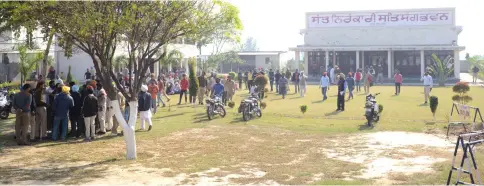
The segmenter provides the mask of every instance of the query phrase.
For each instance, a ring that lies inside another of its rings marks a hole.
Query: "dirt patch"
[[[346,173],[345,176],[348,178],[379,179],[385,183],[395,176],[388,177],[390,174],[397,173],[407,175],[418,173],[433,173],[432,165],[439,162],[446,161],[453,146],[451,142],[446,140],[442,137],[420,133],[396,132],[379,132],[349,137],[344,144],[340,143],[340,138],[334,139],[335,145],[332,149],[321,149],[329,158],[356,163],[362,164],[366,167],[360,171]]]
[[[360,180],[370,180],[380,184],[400,183],[406,178],[395,176],[402,173],[407,174],[420,173],[424,174],[432,172],[431,165],[436,162],[444,161],[449,154],[445,151],[451,147],[451,143],[439,137],[426,134],[398,132],[384,132],[331,136],[300,133],[276,128],[248,126],[208,126],[204,128],[190,129],[173,133],[165,137],[137,139],[138,155],[136,162],[122,160],[123,144],[115,141],[99,143],[102,148],[88,144],[73,144],[57,147],[23,147],[19,149],[10,149],[3,153],[0,162],[0,183],[11,184],[47,184],[130,185],[175,185],[179,184],[222,185],[253,184],[260,185],[295,184],[311,184],[329,180],[348,181],[358,184]],[[66,153],[73,153],[76,148],[80,152],[89,152],[86,157],[78,156],[76,160],[60,161]],[[40,156],[34,161],[20,161],[35,154],[44,154],[49,151],[48,155]],[[88,157],[97,154],[107,160],[95,160]],[[52,161],[54,155],[59,157]],[[117,156],[112,162],[108,160]]]

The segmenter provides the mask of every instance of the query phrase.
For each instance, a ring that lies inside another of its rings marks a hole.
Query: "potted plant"
[[[468,91],[470,91],[470,87],[468,83],[466,82],[458,82],[452,88],[454,93],[458,93],[452,97],[452,100],[461,104],[465,104],[471,101],[472,101],[472,97],[468,95],[467,94]]]
[[[308,106],[306,105],[302,105],[300,106],[300,110],[304,115],[306,111],[307,113]]]

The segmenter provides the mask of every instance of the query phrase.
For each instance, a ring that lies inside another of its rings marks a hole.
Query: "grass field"
[[[336,112],[336,87],[331,87],[328,100],[323,102],[320,89],[316,86],[309,86],[305,98],[291,92],[285,100],[273,93],[268,93],[268,97],[263,100],[268,104],[261,118],[244,122],[236,108],[241,100],[247,96],[247,90],[239,91],[235,96],[236,107],[232,109],[227,107],[228,112],[226,118],[207,119],[204,106],[183,105],[177,106],[178,97],[172,96],[171,106],[160,109],[153,119],[154,126],[151,132],[140,131],[136,133],[139,158],[135,161],[125,161],[125,145],[122,137],[103,137],[91,143],[83,143],[79,140],[71,140],[67,142],[44,142],[25,147],[14,146],[13,127],[14,118],[0,121],[0,152],[0,184],[128,184],[132,183],[149,184],[349,184],[444,184],[449,170],[452,154],[450,145],[442,146],[437,145],[423,146],[412,144],[405,146],[398,146],[391,140],[412,141],[412,139],[393,139],[417,136],[442,136],[446,130],[448,117],[451,109],[453,92],[450,87],[433,89],[431,94],[439,97],[439,107],[434,121],[428,105],[423,104],[423,87],[402,87],[401,95],[395,96],[393,86],[372,86],[371,93],[382,93],[376,99],[385,107],[380,122],[373,128],[366,127],[363,115],[364,97],[363,93],[355,93],[355,99],[346,102],[345,112]],[[405,163],[389,166],[391,170],[379,175],[366,175],[370,172],[381,171],[371,169],[372,163],[387,159],[400,160]],[[472,87],[470,93],[474,99],[469,105],[484,108],[484,89]],[[411,157],[428,157],[441,160],[424,167]],[[308,106],[308,111],[304,114],[300,113],[299,106],[304,104]],[[409,173],[403,173],[396,170],[404,164]],[[415,132],[413,133],[390,133],[389,131]],[[479,158],[484,158],[480,153],[484,151],[478,149]],[[412,172],[410,168],[423,170]]]

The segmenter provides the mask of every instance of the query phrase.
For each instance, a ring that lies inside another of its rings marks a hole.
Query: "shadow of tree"
[[[74,166],[59,167],[37,168],[26,168],[19,166],[6,166],[0,168],[0,184],[12,184],[17,181],[26,181],[30,180],[35,181],[59,182],[64,182],[64,184],[78,184],[78,182],[85,182],[96,179],[103,178],[107,169],[103,165],[115,162],[118,159],[110,159],[102,161],[91,163],[86,165]],[[39,183],[31,183],[36,185]]]

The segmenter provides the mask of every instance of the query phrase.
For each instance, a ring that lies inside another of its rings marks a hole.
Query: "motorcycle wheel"
[[[212,115],[213,111],[213,110],[212,106],[208,106],[210,107],[207,107],[207,112],[206,110],[209,121],[210,120],[214,119],[213,118],[213,113]]]
[[[257,117],[260,117],[258,118],[262,117],[262,112],[260,108],[255,112],[255,113]]]
[[[218,106],[217,108],[221,110],[218,110],[218,112],[219,114],[222,118],[226,116],[226,111],[223,106]]]
[[[0,119],[8,119],[9,115],[9,111],[5,110],[1,110],[3,111],[0,111]]]
[[[243,114],[243,119],[244,121],[248,121],[250,118],[250,114],[249,107],[246,106],[244,109]]]

